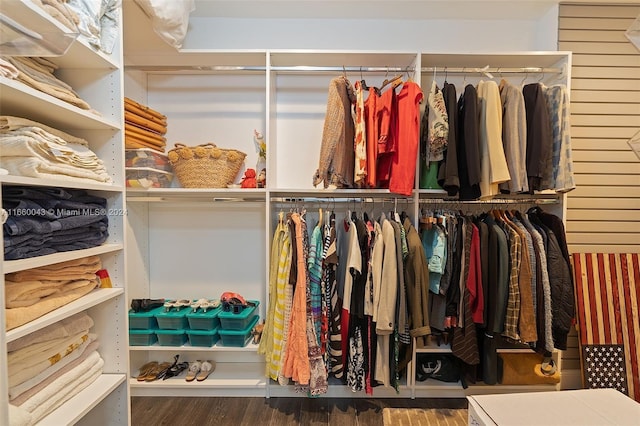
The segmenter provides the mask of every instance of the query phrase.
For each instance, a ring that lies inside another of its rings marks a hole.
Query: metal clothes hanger
[[[362,66],[360,66],[360,74],[361,80],[360,78],[360,83],[362,90],[367,90],[371,89],[367,86],[365,79],[364,81],[362,70]]]
[[[399,74],[390,79],[386,76],[388,76],[388,66],[387,68],[387,72],[385,76],[385,79],[379,89],[380,91],[386,86],[392,83],[392,87],[395,88],[400,84],[402,83],[402,74]]]

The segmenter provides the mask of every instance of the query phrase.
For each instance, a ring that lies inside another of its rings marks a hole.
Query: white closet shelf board
[[[3,271],[5,274],[58,263],[90,256],[115,252],[123,249],[123,244],[117,243],[107,243],[93,248],[55,253],[48,255],[22,259],[5,261],[3,265]]]
[[[110,395],[121,383],[125,382],[126,378],[125,374],[103,374],[87,387],[69,400],[65,404],[54,411],[38,423],[39,426],[55,426],[75,424],[80,420],[106,397]]]
[[[257,353],[258,345],[251,343],[244,347],[239,347],[223,346],[219,340],[213,347],[193,346],[187,344],[180,346],[163,346],[156,344],[149,346],[130,346],[128,350],[132,351],[149,352],[149,351],[160,352],[164,351],[167,352],[206,352],[210,351],[221,352],[250,352]]]
[[[61,320],[77,313],[124,294],[124,288],[99,288],[80,298],[21,326],[6,332],[6,341],[10,342]]]
[[[507,204],[511,205],[524,204],[559,204],[564,194],[560,193],[550,192],[530,194],[518,194],[502,196],[503,195],[496,195],[491,198],[471,200],[460,200],[456,198],[446,198],[446,192],[430,193],[426,193],[420,190],[420,201],[426,203],[451,204],[462,203],[466,205],[478,205]],[[433,195],[445,195],[439,197]]]
[[[77,39],[71,46],[68,52],[63,57],[50,58],[50,60],[62,68],[69,69],[116,69],[120,67],[115,57],[97,50],[92,47],[83,39]]]
[[[189,70],[214,71],[235,71],[239,68],[255,68],[264,72],[266,60],[266,50],[249,50],[237,51],[194,49],[182,49],[171,54],[158,54],[152,50],[126,56],[125,66],[127,69],[157,71]]]
[[[250,188],[244,189],[206,188],[152,188],[148,189],[134,188],[127,188],[127,201],[132,202],[140,202],[167,201],[173,199],[183,200],[184,199],[197,199],[215,201],[245,201],[249,200],[262,201],[266,200],[266,190]]]
[[[450,353],[452,352],[451,348],[449,344],[445,345],[444,344],[440,346],[434,345],[430,345],[426,347],[420,348],[416,348],[415,352],[417,353],[415,354],[426,353]]]
[[[68,188],[92,190],[97,191],[112,192],[117,193],[122,192],[123,188],[124,187],[111,184],[105,184],[97,182],[93,183],[88,180],[80,181],[60,180],[36,178],[11,175],[0,175],[0,184],[6,184],[28,186],[34,186],[43,187],[41,186]]]
[[[341,66],[348,67],[361,67],[365,68],[369,67],[380,68],[381,73],[387,68],[411,68],[415,64],[416,58],[416,52],[396,52],[374,51],[348,51],[302,50],[269,50],[270,62],[271,67],[286,67],[299,68],[302,72],[307,67]]]
[[[444,190],[432,189],[419,189],[418,192],[420,196],[420,197],[433,196],[437,197],[446,196],[447,194],[448,193]]]
[[[513,393],[536,392],[547,392],[560,390],[560,384],[527,385],[503,385],[499,384],[495,385],[486,385],[483,384],[479,385],[470,385],[466,391],[466,395],[473,395],[503,393]]]
[[[323,189],[319,188],[317,189],[300,189],[270,190],[270,197],[289,198],[325,198],[329,200],[333,199],[346,198],[397,198],[402,200],[411,199],[411,197],[393,193],[386,189]]]
[[[380,386],[373,388],[373,395],[367,395],[364,391],[358,392],[353,392],[349,386],[339,384],[329,383],[327,393],[322,395],[321,398],[397,398],[411,398],[411,388],[404,383],[399,386],[399,392],[396,392],[394,388],[388,387],[388,388]],[[296,392],[293,385],[282,386],[272,381],[268,387],[269,397],[306,397],[306,394],[301,394]]]
[[[463,398],[469,395],[515,393],[557,391],[559,389],[558,385],[503,385],[499,384],[493,385],[469,385],[467,389],[463,389],[460,382],[443,382],[432,379],[428,379],[423,382],[416,381],[415,388],[415,398],[421,398],[434,397],[434,395],[443,398]]]
[[[132,396],[175,396],[178,390],[180,396],[265,396],[266,382],[264,375],[265,367],[264,363],[244,363],[218,362],[215,369],[206,380],[200,381],[187,382],[184,376],[151,382],[140,382],[133,378],[129,379]]]
[[[84,68],[115,69],[119,68],[119,65],[112,56],[104,53],[90,46],[86,40],[81,37],[77,37],[71,44],[68,51],[63,56],[47,56],[47,58],[58,65],[63,68]],[[22,23],[28,23],[27,28],[37,31],[54,29],[59,33],[54,37],[61,37],[65,34],[73,33],[75,31],[68,28],[34,3],[30,1],[14,0],[3,2],[3,12],[9,12],[12,18]],[[52,38],[51,33],[48,38]]]
[[[28,117],[35,121],[45,123],[56,123],[58,128],[110,130],[120,130],[120,124],[114,120],[106,118],[87,110],[82,109],[24,84],[16,80],[0,77],[0,92],[2,96],[0,103],[0,111],[11,111],[12,115]]]
[[[534,68],[558,66],[558,63],[567,59],[571,54],[570,52],[556,51],[552,52],[544,51],[533,51],[529,52],[509,52],[499,53],[495,52],[485,53],[457,53],[453,54],[441,53],[422,53],[421,60],[422,67],[455,68],[461,68],[466,67],[471,71],[475,68],[481,68],[487,66],[494,68]]]

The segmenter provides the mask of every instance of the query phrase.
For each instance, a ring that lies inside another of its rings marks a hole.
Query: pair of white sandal
[[[215,361],[208,360],[204,361],[199,360],[189,363],[189,369],[186,376],[185,381],[190,382],[194,380],[199,381],[204,381],[214,371],[216,366]]]
[[[212,299],[214,300],[212,300],[201,298],[196,301],[191,303],[190,305],[193,311],[194,312],[195,312],[199,309],[201,309],[206,313],[208,309],[214,309],[220,306],[220,300]]]
[[[179,300],[167,300],[164,304],[165,312],[169,312],[173,307],[177,310],[179,310],[185,307],[191,306],[192,302],[191,300],[185,299],[181,299]]]
[[[169,312],[173,308],[179,311],[181,309],[187,307],[191,307],[194,313],[199,309],[202,309],[204,313],[209,309],[214,309],[221,305],[219,300],[211,300],[202,298],[194,301],[187,299],[173,300],[169,300],[164,303],[165,312]]]

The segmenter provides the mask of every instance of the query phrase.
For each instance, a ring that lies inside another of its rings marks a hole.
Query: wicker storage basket
[[[182,187],[187,188],[225,188],[234,181],[243,164],[246,154],[240,151],[232,149],[222,149],[211,143],[190,147],[180,143],[176,143],[174,148],[168,152],[168,158]]]

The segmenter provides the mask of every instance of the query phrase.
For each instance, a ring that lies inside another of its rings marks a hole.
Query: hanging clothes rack
[[[264,71],[268,70],[278,72],[316,72],[379,73],[385,72],[394,73],[414,72],[416,68],[412,66],[407,67],[389,66],[276,66],[267,67],[265,66],[199,66],[195,65],[191,66],[186,65],[177,67],[169,66],[160,66],[151,68],[171,70],[194,70],[227,72],[234,71]],[[421,67],[420,72],[433,72],[464,73],[470,74],[477,73],[560,73],[564,72],[564,68],[551,67],[443,67],[438,66],[434,67]],[[149,69],[149,67],[128,66],[127,69]]]
[[[561,200],[556,197],[548,197],[542,198],[530,197],[526,198],[522,197],[515,197],[511,198],[498,198],[475,200],[443,199],[420,199],[418,203],[423,204],[477,204],[484,205],[507,204],[528,204],[543,205],[558,204]]]
[[[263,66],[210,66],[186,65],[184,66],[146,66],[142,67],[136,66],[127,66],[127,69],[134,70],[177,71],[198,71],[231,72],[242,71],[259,72],[266,71],[299,73],[314,72],[349,73],[403,73],[415,71],[415,67],[381,66],[306,66],[273,66],[269,67]]]
[[[127,66],[128,70],[137,70],[161,72],[212,72],[221,73],[252,72],[256,73],[268,71],[272,72],[297,74],[316,73],[365,74],[397,73],[409,74],[418,70],[413,66],[406,67],[390,66],[303,66],[273,66],[269,67],[263,66],[213,66],[185,65],[183,66]],[[499,75],[508,74],[541,74],[545,75],[564,74],[566,71],[564,67],[494,67],[437,67],[421,67],[420,72],[442,72],[467,75],[472,74],[478,74],[490,76],[494,73]]]
[[[393,203],[397,203],[398,199],[407,203],[413,200],[400,197],[345,197],[336,196],[338,197],[330,196],[332,197],[325,197],[321,198],[315,197],[271,197],[271,203],[304,203],[315,204],[313,203],[321,204],[325,204],[329,201],[334,204],[341,203],[373,203],[380,202],[384,203],[388,202]]]
[[[499,74],[512,73],[518,74],[525,73],[542,73],[546,74],[563,73],[565,68],[549,67],[492,67],[486,66],[481,68],[471,67],[422,67],[420,72],[441,72],[465,74],[473,74],[480,73],[478,74],[495,73]]]

